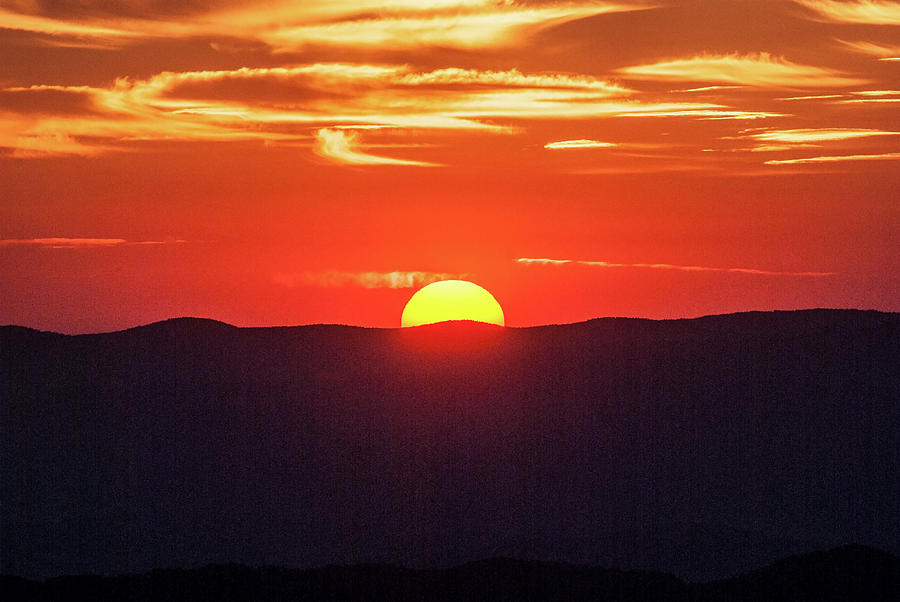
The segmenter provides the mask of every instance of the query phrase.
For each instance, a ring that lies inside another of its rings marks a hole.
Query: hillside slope
[[[13,327],[0,327],[0,524],[3,533],[0,572],[36,577],[89,572],[108,574],[224,562],[308,568],[331,563],[384,562],[413,567],[447,566],[497,555],[669,572],[691,580],[729,577],[789,554],[857,542],[900,554],[900,314],[813,310],[732,315],[673,321],[607,319],[521,330],[452,323],[401,331],[328,326],[242,329],[207,320],[177,319],[116,333],[66,336]]]

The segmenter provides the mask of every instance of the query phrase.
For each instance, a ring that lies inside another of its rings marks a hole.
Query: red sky
[[[465,277],[491,290],[512,326],[576,321],[600,316],[683,317],[748,310],[847,307],[900,311],[900,208],[900,2],[884,0],[703,0],[643,2],[448,0],[178,1],[13,0],[0,2],[0,322],[71,333],[119,329],[176,316],[204,316],[243,326],[334,323],[398,327],[402,308],[417,287],[438,279]]]

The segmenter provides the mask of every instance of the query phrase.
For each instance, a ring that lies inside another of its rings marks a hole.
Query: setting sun
[[[455,320],[468,320],[493,324],[503,326],[505,322],[502,308],[489,291],[471,282],[460,280],[444,280],[427,285],[415,293],[404,308],[401,319],[401,327],[417,326]]]

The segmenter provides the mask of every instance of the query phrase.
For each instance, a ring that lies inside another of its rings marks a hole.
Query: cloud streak
[[[125,246],[150,246],[176,244],[180,244],[187,241],[177,239],[162,241],[130,241],[118,238],[76,238],[51,237],[47,238],[15,239],[0,239],[0,247],[14,247],[18,246],[46,248],[51,249],[72,249],[105,248]]]
[[[755,140],[768,142],[803,143],[846,140],[866,137],[892,135],[900,135],[900,132],[878,130],[874,129],[832,128],[808,128],[806,129],[791,129],[787,130],[769,129],[748,133],[747,137]]]
[[[634,268],[679,271],[697,273],[701,272],[732,273],[761,276],[823,277],[836,275],[836,272],[806,272],[774,271],[749,268],[729,268],[689,265],[679,265],[663,263],[618,263],[602,261],[592,261],[568,259],[528,258],[518,258],[516,262],[524,265],[541,266],[555,266],[576,265],[597,268]]]
[[[295,274],[287,274],[281,273],[274,276],[275,283],[292,288],[299,287],[340,288],[351,287],[370,289],[402,289],[417,288],[435,282],[443,280],[465,278],[467,274],[457,274],[420,271],[363,272],[337,271],[332,270],[321,272],[306,272]]]
[[[434,163],[377,156],[357,150],[359,134],[351,131],[322,128],[316,133],[316,141],[315,152],[321,156],[340,163],[352,165],[387,165],[433,167],[438,165]]]
[[[815,12],[820,19],[833,22],[881,25],[900,25],[900,2],[893,0],[794,0],[794,2]]]
[[[861,91],[852,92],[852,97],[837,101],[838,104],[865,104],[888,103],[893,103],[900,102],[900,91],[896,90],[865,90]]]
[[[468,11],[439,12],[423,16],[415,14],[356,19],[325,23],[303,24],[292,27],[273,28],[259,34],[261,40],[280,52],[297,51],[308,45],[390,47],[394,49],[406,49],[424,46],[437,46],[470,49],[508,45],[538,29],[604,13],[637,10],[644,7],[623,4],[574,2],[543,5],[523,5],[499,2],[483,9]]]
[[[749,140],[757,144],[754,148],[737,150],[765,151],[778,151],[798,148],[823,146],[823,143],[829,143],[875,137],[900,135],[900,132],[873,129],[851,128],[814,128],[792,129],[750,129],[742,131],[739,136],[726,137],[725,139]]]
[[[368,128],[464,130],[504,133],[515,131],[515,122],[523,120],[565,120],[612,117],[669,117],[709,120],[777,118],[775,113],[736,110],[720,104],[704,102],[659,102],[642,100],[634,91],[593,76],[562,73],[527,74],[514,69],[503,71],[449,68],[418,72],[405,65],[350,63],[317,63],[291,66],[210,71],[163,72],[142,80],[122,78],[105,87],[42,85],[8,87],[2,90],[7,100],[21,94],[34,103],[43,94],[73,94],[91,109],[83,114],[42,114],[25,118],[20,114],[0,109],[0,147],[10,148],[19,157],[39,157],[57,154],[94,155],[135,146],[133,142],[150,140],[295,142],[313,139],[319,155],[347,164],[390,165],[425,165],[416,161],[380,157],[364,152],[356,134],[338,131]],[[22,98],[13,106],[24,106]]]
[[[831,69],[799,64],[764,53],[742,55],[738,54],[723,55],[707,54],[644,65],[621,68],[617,71],[626,76],[638,79],[712,82],[769,88],[802,88],[841,87],[861,84],[867,81]]]
[[[890,153],[845,155],[821,156],[780,160],[771,160],[764,162],[768,165],[812,164],[821,163],[867,161],[900,160],[900,152],[894,152]]]
[[[332,0],[275,1],[184,13],[176,19],[170,14],[152,14],[152,3],[142,4],[140,17],[119,15],[83,5],[77,15],[49,15],[30,10],[0,8],[0,28],[51,36],[54,43],[114,48],[150,39],[234,38],[265,43],[276,52],[299,51],[309,46],[406,49],[424,46],[437,46],[468,49],[513,44],[535,31],[579,19],[609,13],[642,10],[650,6],[636,2],[591,2],[579,1],[527,4],[502,0],[424,0],[420,2],[405,0],[387,0],[383,2]]]
[[[604,142],[587,139],[577,139],[573,140],[567,140],[548,143],[544,145],[544,148],[553,150],[562,149],[573,149],[596,148],[608,148],[618,146],[614,143]]]
[[[853,41],[837,40],[842,44],[847,47],[856,52],[867,55],[877,57],[881,60],[896,60],[900,55],[900,45],[896,44],[883,44],[866,41]]]

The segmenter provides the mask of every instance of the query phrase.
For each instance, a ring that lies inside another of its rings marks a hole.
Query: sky
[[[397,328],[404,304],[420,286],[442,279],[468,279],[490,290],[503,307],[508,327],[571,322],[606,316],[680,318],[740,311],[829,307],[900,311],[900,104],[900,2],[885,0],[570,0],[267,0],[0,0],[0,322],[72,334],[116,330],[178,316],[208,317],[244,327],[330,323]]]

